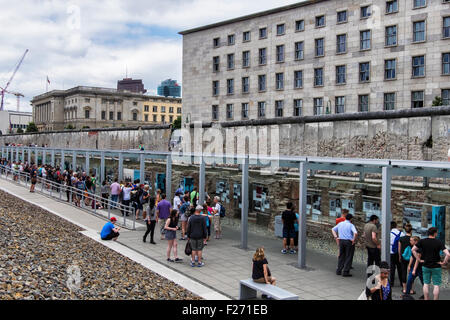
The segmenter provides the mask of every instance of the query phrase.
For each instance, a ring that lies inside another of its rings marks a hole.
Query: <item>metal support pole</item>
[[[298,268],[306,268],[306,252],[307,230],[307,217],[306,213],[307,207],[307,162],[301,162],[299,169],[299,231],[299,237],[298,242],[299,246],[298,255]]]
[[[46,152],[45,148],[42,152],[42,165],[45,165],[46,163]]]
[[[248,207],[249,198],[248,200],[249,188],[248,184],[249,164],[249,157],[247,156],[244,160],[242,167],[242,176],[241,197],[242,201],[241,206],[241,249],[248,249],[248,211],[249,205]]]
[[[20,148],[16,147],[16,162],[19,162],[19,149]]]
[[[86,152],[85,155],[85,171],[88,176],[90,175],[89,170],[90,172],[90,156],[89,152]]]
[[[101,156],[100,173],[100,182],[102,185],[104,180],[105,182],[105,153],[103,152],[101,152]]]
[[[53,148],[51,151],[51,166],[54,167],[55,167],[55,151]]]
[[[172,196],[171,191],[172,193],[172,156],[173,155],[169,154],[166,159],[166,199],[170,202],[171,202]]]
[[[428,188],[429,186],[429,178],[427,177],[423,177],[423,187]]]
[[[25,162],[25,148],[22,148],[21,162]]]
[[[203,157],[201,157],[199,176],[199,200],[198,204],[203,205],[203,204],[205,200],[205,162]]]
[[[76,167],[77,154],[76,151],[73,151],[72,160],[72,170],[75,172],[77,168]]]
[[[61,150],[61,155],[60,170],[63,171],[65,170],[65,151],[63,150]]]
[[[140,181],[142,185],[144,183],[145,175],[145,161],[144,154],[140,154]]]
[[[39,158],[38,153],[38,149],[37,148],[33,149],[35,150],[35,164],[38,165],[38,156]]]
[[[27,151],[28,163],[31,164],[31,149],[28,148]]]
[[[390,226],[392,218],[391,207],[391,181],[392,175],[390,167],[383,167],[382,170],[382,215],[381,220],[382,228],[381,257],[382,261],[386,261],[390,264]]]
[[[123,157],[122,153],[119,153],[119,157],[118,172],[119,170],[118,174],[118,178],[119,182],[123,180]]]

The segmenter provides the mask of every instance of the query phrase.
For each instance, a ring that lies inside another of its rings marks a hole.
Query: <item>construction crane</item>
[[[1,93],[1,98],[0,111],[3,111],[4,101],[4,94],[9,92],[7,90],[17,72],[23,61],[25,57],[29,50],[27,49],[26,48],[25,52],[17,64],[9,80],[6,85],[2,88],[3,87],[0,87]],[[19,98],[17,95],[16,96],[19,100]]]
[[[17,100],[17,112],[21,111],[20,110],[20,99],[21,97],[25,97],[22,93],[7,91],[8,90],[4,90],[6,94],[7,93],[11,94],[15,96],[16,96]]]

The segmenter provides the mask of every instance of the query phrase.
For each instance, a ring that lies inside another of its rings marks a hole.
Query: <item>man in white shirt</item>
[[[220,239],[222,238],[222,234],[220,216],[221,205],[220,202],[220,197],[216,196],[214,198],[215,207],[213,208],[214,214],[213,218],[215,234],[215,239]]]
[[[397,226],[397,223],[394,221],[391,222],[390,245],[390,283],[393,288],[395,280],[395,271],[397,267],[397,271],[400,281],[400,285],[402,282],[402,271],[398,251],[399,238],[405,235]]]
[[[173,202],[173,209],[175,210],[179,210],[182,203],[181,198],[180,200],[180,195],[183,193],[177,192],[175,195]]]

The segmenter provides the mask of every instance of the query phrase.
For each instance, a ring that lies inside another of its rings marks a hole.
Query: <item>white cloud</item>
[[[21,105],[23,111],[31,111],[29,104],[32,97],[45,91],[46,75],[52,81],[49,90],[73,87],[79,85],[115,87],[117,81],[125,76],[125,70],[128,66],[128,74],[134,78],[142,78],[149,92],[155,94],[157,85],[166,78],[176,79],[181,82],[182,64],[182,39],[176,32],[296,2],[287,0],[265,0],[253,1],[231,0],[157,0],[103,0],[99,1],[83,0],[69,2],[57,0],[30,0],[18,1],[0,0],[0,73],[0,86],[4,86],[9,78],[14,67],[26,48],[30,50],[9,89],[24,94]],[[16,97],[7,94],[5,108],[16,109]]]

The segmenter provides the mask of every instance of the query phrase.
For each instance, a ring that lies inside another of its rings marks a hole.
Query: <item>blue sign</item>
[[[432,225],[438,229],[438,233],[437,238],[445,243],[445,215],[446,207],[444,206],[433,206],[432,209]]]

